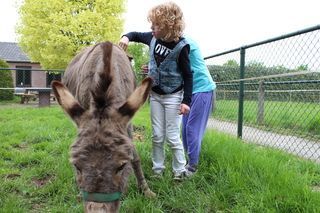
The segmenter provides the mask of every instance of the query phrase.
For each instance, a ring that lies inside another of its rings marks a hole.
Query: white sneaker
[[[189,177],[193,176],[196,172],[197,170],[197,166],[192,165],[192,166],[188,164],[185,166],[186,170],[186,176]]]
[[[180,173],[175,172],[174,175],[173,180],[177,181],[181,181],[185,179],[186,179],[187,175],[186,177],[186,171],[184,171]]]
[[[154,170],[153,172],[153,176],[152,174],[151,178],[160,179],[163,177],[163,170]]]

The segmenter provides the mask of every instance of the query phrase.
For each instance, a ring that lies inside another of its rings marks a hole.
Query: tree
[[[300,71],[307,71],[308,69],[308,65],[306,64],[301,64],[303,65],[299,65],[296,69]]]
[[[255,61],[250,61],[247,65],[247,67],[250,67],[258,69],[266,68],[266,67],[263,62],[259,62],[254,60]]]
[[[133,43],[129,45],[128,49],[128,53],[132,55],[133,57],[133,67],[136,74],[136,76],[141,76],[142,78],[141,72],[141,66],[144,65],[148,64],[149,59],[148,48],[146,45],[138,43]],[[139,79],[140,81],[141,79],[141,78]]]
[[[20,12],[21,22],[17,29],[19,36],[19,43],[22,48],[33,61],[40,62],[43,67],[49,69],[64,69],[73,56],[83,48],[101,41],[109,40],[114,42],[118,41],[123,28],[123,23],[122,14],[125,9],[125,0],[52,0],[48,1],[36,0],[24,0],[24,4],[20,8]]]
[[[13,82],[12,75],[11,71],[5,70],[0,70],[0,88],[13,88]],[[13,90],[0,89],[0,100],[11,100],[14,98],[13,91]],[[0,59],[0,67],[3,68],[9,68],[9,65],[4,61]]]
[[[230,67],[239,67],[239,65],[236,60],[232,59],[230,60],[229,60],[223,64],[223,66]]]

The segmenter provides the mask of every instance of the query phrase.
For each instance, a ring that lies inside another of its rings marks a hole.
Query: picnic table
[[[36,92],[38,94],[39,106],[40,107],[50,106],[50,100],[51,88],[39,87],[31,87],[29,88],[25,88],[26,94],[33,94],[30,92]]]
[[[35,100],[37,97],[39,101],[39,107],[41,107],[50,106],[51,90],[51,88],[41,87],[26,87],[24,88],[16,88],[15,95],[21,97],[21,99],[20,103],[22,104],[27,103],[31,100]]]

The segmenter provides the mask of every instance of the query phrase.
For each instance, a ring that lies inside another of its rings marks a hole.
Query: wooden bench
[[[14,95],[19,96],[21,98],[20,103],[22,104],[27,103],[31,100],[35,100],[37,97],[37,95],[36,94],[28,93],[14,93]]]

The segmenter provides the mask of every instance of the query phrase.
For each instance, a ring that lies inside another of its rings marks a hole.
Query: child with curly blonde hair
[[[150,99],[151,118],[152,128],[152,153],[153,171],[156,176],[162,176],[165,166],[165,150],[164,145],[166,140],[172,151],[172,168],[175,180],[182,180],[186,175],[186,171],[185,167],[186,161],[183,146],[180,137],[181,115],[189,114],[192,93],[193,81],[189,57],[190,47],[182,36],[185,25],[182,12],[179,6],[172,2],[167,2],[156,6],[151,9],[148,14],[148,20],[151,24],[151,32],[130,32],[121,37],[119,44],[125,51],[130,41],[143,43],[149,46],[150,60],[148,66],[149,70],[148,75],[153,79],[154,83],[151,90]]]

